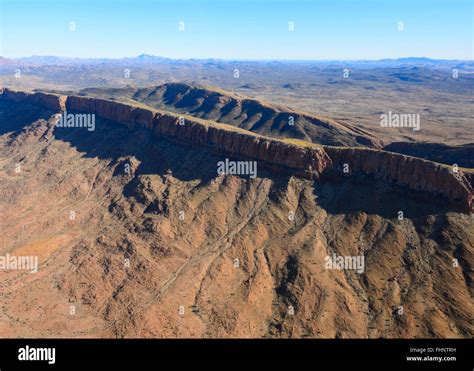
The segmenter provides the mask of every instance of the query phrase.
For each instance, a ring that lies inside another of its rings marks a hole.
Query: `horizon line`
[[[212,60],[228,62],[236,61],[241,62],[260,62],[258,61],[267,62],[338,62],[342,61],[347,62],[369,62],[392,61],[411,59],[439,61],[448,61],[452,62],[456,61],[465,62],[474,61],[474,59],[460,59],[438,58],[434,58],[422,56],[415,56],[392,58],[368,59],[298,59],[258,58],[245,58],[241,59],[237,58],[220,58],[216,57],[198,58],[191,57],[185,58],[179,58],[165,57],[163,56],[143,53],[135,56],[111,57],[74,57],[54,55],[33,55],[17,57],[9,57],[0,55],[0,58],[12,60],[16,60],[34,58],[52,58],[76,60],[113,60],[136,59],[142,57],[147,57],[165,59],[172,61],[201,61]]]

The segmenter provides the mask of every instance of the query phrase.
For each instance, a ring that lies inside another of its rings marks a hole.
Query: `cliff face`
[[[325,151],[330,157],[335,168],[341,168],[346,163],[349,167],[349,173],[362,173],[393,182],[417,191],[421,191],[444,196],[458,206],[465,212],[472,212],[473,190],[469,177],[461,173],[454,174],[450,168],[436,163],[417,158],[384,151],[356,148],[343,148],[325,147]]]
[[[56,95],[38,92],[33,93],[27,92],[14,91],[7,89],[0,89],[0,93],[4,99],[17,102],[21,102],[25,103],[39,106],[56,111],[63,111],[65,108],[65,103],[68,96],[58,96]]]
[[[177,114],[138,107],[127,104],[95,98],[72,96],[58,96],[54,94],[17,92],[3,88],[1,98],[7,100],[32,104],[56,111],[76,111],[92,113],[104,118],[130,126],[138,125],[149,129],[158,134],[195,145],[210,147],[230,155],[261,161],[270,166],[290,169],[298,176],[308,178],[318,178],[321,173],[333,171],[342,173],[344,164],[348,165],[349,174],[361,173],[389,181],[416,191],[427,192],[445,197],[455,206],[465,212],[471,212],[474,192],[468,177],[461,173],[453,174],[450,168],[428,161],[385,151],[362,148],[351,148],[293,144],[280,140],[261,136],[229,126],[186,116],[183,122]]]
[[[448,164],[449,165],[456,164],[460,167],[469,168],[474,168],[474,143],[455,146],[456,145],[447,145],[443,143],[411,142],[394,142],[384,147],[383,150],[416,157],[440,163]]]

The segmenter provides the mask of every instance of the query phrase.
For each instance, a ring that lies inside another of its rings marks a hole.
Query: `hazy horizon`
[[[58,55],[27,55],[16,57],[9,57],[0,55],[1,58],[8,59],[20,59],[43,58],[73,59],[86,60],[112,60],[135,59],[142,57],[149,57],[154,58],[180,61],[181,60],[185,61],[198,60],[212,60],[229,62],[233,61],[246,62],[273,62],[271,61],[280,62],[372,62],[391,61],[414,60],[443,61],[462,61],[466,62],[473,61],[473,59],[459,59],[437,58],[432,58],[424,56],[413,56],[394,58],[366,59],[248,59],[226,58],[209,57],[205,58],[195,58],[191,57],[187,58],[174,58],[161,55],[155,55],[143,53],[138,55],[129,55],[121,57],[70,57]]]

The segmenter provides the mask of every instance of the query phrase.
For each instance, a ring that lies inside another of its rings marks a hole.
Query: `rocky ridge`
[[[426,192],[443,197],[455,208],[466,213],[473,212],[473,186],[470,181],[472,177],[468,171],[465,175],[462,171],[454,173],[450,167],[414,157],[374,149],[354,147],[337,147],[316,145],[302,141],[269,138],[227,125],[197,118],[153,109],[146,106],[137,106],[98,98],[58,95],[36,92],[32,93],[15,91],[5,88],[0,91],[2,100],[27,103],[59,112],[64,111],[90,113],[131,127],[135,125],[148,128],[158,135],[200,146],[207,146],[232,156],[260,161],[272,168],[291,170],[294,174],[305,178],[316,179],[325,174],[331,173],[342,174],[356,174],[360,173],[386,180],[415,191]]]

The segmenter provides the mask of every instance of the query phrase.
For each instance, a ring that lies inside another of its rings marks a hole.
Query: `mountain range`
[[[1,134],[0,138],[3,254],[38,256],[40,269],[36,274],[20,271],[2,271],[2,301],[0,313],[0,333],[5,337],[314,337],[327,338],[472,337],[474,240],[473,197],[473,170],[385,150],[387,141],[348,123],[210,87],[176,82],[143,88],[86,89],[73,92],[23,92],[5,88],[0,96]],[[257,161],[258,176],[218,174],[217,163],[224,161]],[[95,129],[57,126],[63,112],[95,115]],[[330,264],[342,257],[357,257],[361,270]],[[286,122],[290,114],[296,118],[290,128]],[[439,156],[440,147],[432,149],[433,157]],[[454,155],[469,159],[461,150]]]

